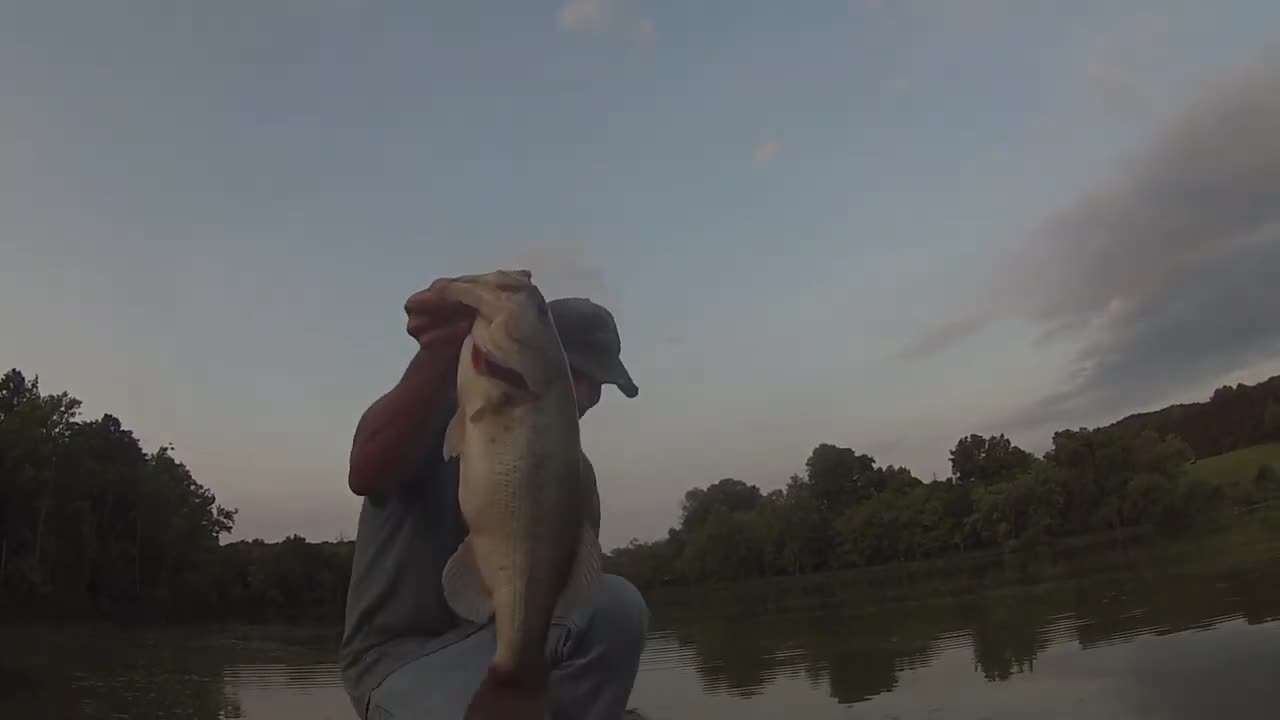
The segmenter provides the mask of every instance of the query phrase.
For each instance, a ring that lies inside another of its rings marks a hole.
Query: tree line
[[[1216,510],[1266,499],[1278,491],[1274,470],[1261,471],[1242,492],[1225,493],[1220,485],[1189,475],[1187,465],[1201,448],[1212,451],[1280,438],[1280,376],[1262,384],[1221,390],[1204,406],[1178,406],[1144,420],[1140,415],[1104,428],[1059,431],[1048,452],[1036,457],[1000,435],[963,437],[951,452],[951,475],[925,483],[904,467],[880,466],[872,456],[832,444],[817,445],[800,473],[770,492],[731,478],[686,492],[679,521],[663,539],[616,548],[605,557],[608,570],[625,575],[642,588],[812,572],[937,557],[983,548],[1011,547],[1098,531],[1145,526],[1177,533]],[[166,445],[148,452],[116,416],[82,417],[80,401],[66,392],[43,393],[38,380],[14,368],[0,377],[0,618],[101,618],[115,621],[178,622],[214,620],[334,622],[342,618],[352,552],[352,542],[310,542],[295,534],[279,542],[221,540],[233,529],[237,510],[222,506]]]
[[[625,576],[643,588],[812,573],[932,558],[987,548],[1016,549],[1087,534],[1142,529],[1168,534],[1184,532],[1201,522],[1280,495],[1280,473],[1266,464],[1250,477],[1211,479],[1189,472],[1190,464],[1198,458],[1280,439],[1280,376],[1259,384],[1220,387],[1208,402],[1176,406],[1154,413],[1131,416],[1109,426],[1060,430],[1053,435],[1051,447],[1039,457],[1017,446],[1003,435],[962,437],[950,452],[950,476],[926,483],[905,468],[879,465],[873,456],[832,444],[818,444],[806,461],[804,473],[793,475],[784,487],[767,492],[733,477],[687,491],[678,521],[661,540],[635,541],[608,554],[607,569]]]
[[[1216,389],[1208,401],[1173,405],[1153,412],[1132,415],[1114,423],[1113,428],[1131,432],[1147,429],[1162,435],[1175,435],[1185,440],[1196,457],[1201,458],[1222,454],[1240,448],[1280,439],[1280,375],[1253,385],[1240,384],[1222,386]]]
[[[351,543],[311,543],[296,535],[277,543],[254,541],[223,544],[219,540],[233,529],[237,510],[220,505],[211,491],[197,481],[168,445],[146,453],[133,433],[110,413],[94,419],[80,417],[81,401],[67,393],[43,394],[38,381],[15,369],[0,376],[0,615],[12,618],[102,618],[120,621],[270,620],[284,618],[340,620],[351,559]]]

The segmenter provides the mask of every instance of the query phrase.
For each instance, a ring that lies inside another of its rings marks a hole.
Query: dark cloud
[[[1070,385],[1018,411],[1009,421],[1021,426],[1096,416],[1159,400],[1178,389],[1246,367],[1280,348],[1280,139],[1280,52],[1272,47],[1250,63],[1214,79],[1115,174],[1042,223],[1028,244],[1016,255],[984,301],[981,321],[962,314],[916,341],[915,351],[939,350],[979,330],[997,315],[1015,315],[1035,323],[1044,338],[1078,337],[1083,343]]]
[[[1256,239],[1237,251],[1206,259],[1193,278],[1162,286],[1126,311],[1118,311],[1079,353],[1076,379],[1068,387],[1014,413],[1007,422],[1014,427],[1037,427],[1050,422],[1090,420],[1100,414],[1116,414],[1161,399],[1178,390],[1273,357],[1280,346],[1280,223],[1261,229]]]

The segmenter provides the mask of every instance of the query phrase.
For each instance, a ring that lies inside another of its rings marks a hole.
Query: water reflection
[[[1259,545],[1244,553],[1211,553],[1209,563],[1124,553],[1086,572],[1072,561],[1050,559],[1035,566],[927,569],[913,579],[890,573],[801,579],[654,598],[654,626],[632,701],[654,720],[690,718],[865,717],[1013,718],[1271,718],[1280,696],[1274,677],[1280,659],[1280,547]],[[334,662],[337,631],[224,628],[175,631],[5,630],[0,665],[0,717],[354,720]]]
[[[101,718],[208,718],[241,717],[238,701],[221,683],[212,681],[223,669],[217,658],[195,654],[172,654],[145,637],[129,638],[110,631],[104,634],[45,632],[38,647],[29,635],[8,646],[0,671],[6,682],[0,689],[0,717]]]
[[[342,691],[337,667],[332,661],[332,632],[260,629],[159,630],[131,631],[108,628],[41,629],[6,629],[6,648],[0,667],[0,717],[101,718],[178,718],[202,720],[273,718],[351,720],[355,717]]]
[[[848,603],[827,588],[806,587],[803,578],[780,587],[734,588],[734,606],[785,608],[789,603],[778,598],[790,594],[809,609],[801,613],[735,611],[727,595],[669,599],[675,609],[660,615],[644,668],[653,673],[681,666],[691,666],[702,694],[742,699],[794,694],[796,678],[840,704],[864,703],[901,688],[904,673],[957,687],[974,687],[950,662],[944,669],[949,677],[928,670],[940,657],[968,653],[970,677],[997,684],[1036,672],[1046,653],[1096,651],[1145,638],[1187,634],[1230,625],[1234,633],[1280,619],[1280,549],[1262,547],[1247,563],[1231,568],[1172,570],[1141,564],[1079,580],[1060,580],[1030,587],[1012,585],[955,598],[902,599],[877,605],[865,596]],[[1253,665],[1234,677],[1202,671],[1215,658],[1227,663],[1244,650],[1223,644],[1196,655],[1174,653],[1165,658],[1170,677],[1186,675],[1185,687],[1164,687],[1165,694],[1213,695],[1252,682],[1248,678],[1280,668],[1280,635],[1271,631]],[[1280,697],[1268,682],[1253,686],[1256,700],[1266,699],[1271,710],[1255,705],[1241,717],[1267,717]],[[1216,687],[1196,680],[1197,676],[1227,684]],[[1132,672],[1120,678],[1154,680]],[[1039,702],[1054,704],[1049,695]]]

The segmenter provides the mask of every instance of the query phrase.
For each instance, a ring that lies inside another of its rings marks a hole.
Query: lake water
[[[632,700],[652,720],[738,718],[1153,718],[1276,718],[1280,707],[1280,542],[1265,541],[1156,552],[1108,549],[1103,560],[1041,557],[808,578],[656,596],[654,625]],[[336,631],[250,628],[131,632],[97,629],[7,630],[0,649],[0,718],[245,718],[253,720],[353,720],[333,659]]]

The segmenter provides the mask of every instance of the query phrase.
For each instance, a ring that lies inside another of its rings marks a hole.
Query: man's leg
[[[640,593],[627,581],[617,576],[603,575],[593,603],[572,616],[554,619],[548,641],[547,654],[552,666],[550,701],[554,720],[620,720],[629,698],[647,633],[648,610]],[[411,662],[387,678],[371,695],[367,720],[395,720],[424,717],[461,720],[472,697],[484,677],[495,650],[495,635],[491,624],[460,641]]]
[[[649,611],[639,591],[627,580],[612,574],[600,577],[595,603],[572,616],[554,619],[548,643],[548,657],[552,665],[550,700],[554,720],[620,720],[626,707],[636,676],[647,633]]]
[[[422,718],[461,719],[492,658],[495,646],[492,625],[479,629],[459,641],[428,653],[408,663],[386,677],[370,694],[365,720],[401,720]]]

